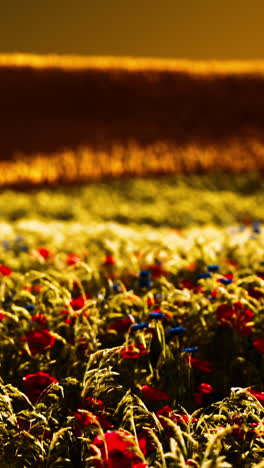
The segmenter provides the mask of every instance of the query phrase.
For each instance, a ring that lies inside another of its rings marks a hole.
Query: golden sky
[[[264,59],[264,0],[110,0],[6,0],[0,2],[0,52],[16,52],[99,55],[167,57],[198,59]]]

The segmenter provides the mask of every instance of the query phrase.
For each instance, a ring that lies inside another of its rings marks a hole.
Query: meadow
[[[263,181],[260,173],[234,174],[213,173],[208,175],[168,176],[157,178],[126,178],[89,184],[21,191],[3,190],[0,196],[0,335],[0,467],[29,467],[162,468],[182,468],[188,466],[199,468],[263,468],[264,439],[263,410],[264,398],[264,286]]]

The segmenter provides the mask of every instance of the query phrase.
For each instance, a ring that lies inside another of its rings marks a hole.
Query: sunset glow
[[[89,57],[74,55],[57,55],[53,54],[45,55],[25,54],[16,53],[12,54],[0,54],[0,66],[19,66],[23,66],[37,68],[56,68],[76,70],[81,69],[90,69],[88,68],[114,70],[119,69],[131,71],[139,70],[174,71],[187,71],[187,72],[207,74],[215,73],[219,74],[226,73],[236,74],[241,73],[264,73],[264,60],[246,60],[242,61],[234,60],[209,60],[205,61],[201,60],[175,59],[131,57],[101,56],[87,56]]]

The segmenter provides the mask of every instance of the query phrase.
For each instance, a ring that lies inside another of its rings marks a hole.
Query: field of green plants
[[[260,175],[235,176],[214,175],[155,179],[125,179],[96,184],[22,192],[2,191],[0,198],[0,467],[65,468],[183,468],[188,466],[198,468],[264,468],[264,239],[263,222],[264,184]]]

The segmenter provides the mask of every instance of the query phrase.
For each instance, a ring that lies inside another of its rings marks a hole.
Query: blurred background
[[[49,0],[36,2],[32,0],[14,0],[10,2],[1,2],[0,11],[0,52],[5,53],[19,52],[43,54],[100,55],[146,57],[180,58],[213,60],[217,59],[224,60],[259,59],[263,58],[263,23],[264,5],[261,0],[234,0],[230,1],[190,0],[186,2],[175,0],[125,0],[99,0],[95,2],[88,0]]]
[[[235,172],[262,171],[264,166],[263,132],[264,116],[264,73],[262,21],[264,6],[261,1],[228,2],[190,1],[186,4],[175,1],[100,1],[96,3],[88,1],[24,2],[16,0],[0,6],[0,113],[1,127],[0,150],[0,183],[2,187],[26,187],[30,185],[72,183],[129,175],[136,176],[224,171]]]

